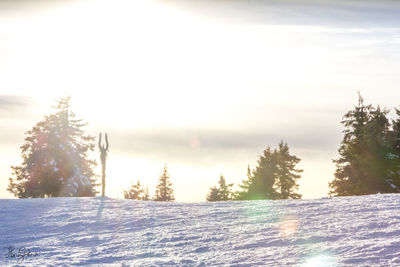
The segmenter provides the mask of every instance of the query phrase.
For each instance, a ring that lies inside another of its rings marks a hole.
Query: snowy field
[[[174,203],[145,202],[104,198],[71,198],[0,200],[0,244],[3,250],[0,256],[0,266],[84,266],[88,265],[99,266],[301,266],[400,266],[400,194],[388,194],[357,197],[332,198],[309,200],[250,201],[238,202],[201,203]],[[18,259],[18,253],[25,256]]]

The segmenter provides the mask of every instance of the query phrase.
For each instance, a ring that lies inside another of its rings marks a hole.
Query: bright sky
[[[139,179],[153,191],[164,164],[168,164],[178,201],[204,201],[209,188],[217,183],[220,173],[224,174],[228,182],[240,183],[246,176],[247,164],[254,168],[258,157],[267,146],[276,146],[281,139],[288,142],[291,152],[302,159],[299,167],[304,169],[299,189],[305,199],[326,196],[329,182],[333,177],[334,163],[342,136],[341,116],[357,102],[357,89],[371,103],[389,107],[398,106],[400,77],[400,24],[396,16],[400,6],[392,1],[315,1],[222,1],[218,4],[211,1],[150,1],[108,0],[104,1],[66,1],[55,4],[50,1],[19,2],[5,1],[0,4],[0,116],[4,129],[0,134],[0,197],[11,197],[6,189],[12,166],[21,163],[19,146],[23,143],[24,133],[51,111],[56,98],[71,94],[74,113],[89,123],[86,131],[96,137],[100,131],[109,133],[110,149],[107,173],[107,194],[119,198],[131,182]],[[97,150],[93,157],[99,158]]]

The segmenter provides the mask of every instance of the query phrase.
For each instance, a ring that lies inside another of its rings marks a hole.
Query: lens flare
[[[322,254],[318,255],[316,255],[309,258],[300,266],[303,267],[334,267],[338,266],[336,261],[334,257],[330,255]]]
[[[242,210],[242,212],[243,216],[247,218],[247,221],[254,224],[263,223],[274,223],[275,221],[275,217],[270,215],[275,214],[276,214],[276,211],[274,207],[270,205],[265,205],[265,203],[256,201],[246,201],[248,202],[243,202],[244,206]]]
[[[282,237],[288,238],[293,236],[296,232],[298,228],[299,224],[297,219],[293,217],[285,217],[280,221],[279,226],[279,232]]]
[[[196,148],[200,146],[200,139],[197,137],[193,137],[190,141],[190,147],[192,148]]]

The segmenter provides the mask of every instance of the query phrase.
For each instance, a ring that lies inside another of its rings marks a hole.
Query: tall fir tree
[[[168,175],[168,170],[167,165],[165,165],[162,173],[160,176],[158,184],[157,183],[154,199],[156,201],[174,201],[175,199],[174,195],[174,191],[172,187],[172,182],[171,184],[169,173]]]
[[[124,191],[124,198],[126,199],[143,200],[145,197],[144,192],[145,194],[145,191],[141,185],[139,179],[136,184],[133,184],[132,182],[131,186],[128,190]]]
[[[333,161],[336,165],[335,178],[329,185],[331,189],[330,194],[341,196],[362,194],[368,191],[364,188],[366,184],[364,181],[368,176],[368,166],[365,166],[365,161],[364,157],[368,148],[368,144],[365,137],[366,133],[366,129],[365,125],[369,122],[369,115],[373,109],[372,105],[364,105],[364,100],[359,94],[358,104],[355,108],[344,115],[341,122],[345,128],[343,132],[344,136],[339,151],[340,158]]]
[[[339,149],[339,159],[335,160],[336,168],[334,180],[329,183],[330,189],[330,195],[342,196],[355,195],[362,195],[378,193],[386,193],[399,192],[400,181],[398,172],[399,168],[398,151],[396,150],[397,126],[395,121],[391,124],[387,117],[389,110],[364,104],[364,99],[359,95],[358,105],[344,115],[342,123],[345,127],[343,140]]]
[[[88,158],[88,152],[93,151],[94,147],[94,137],[89,135],[85,135],[82,129],[86,124],[79,119],[75,119],[75,115],[70,109],[70,96],[57,101],[56,112],[50,115],[46,116],[30,130],[26,132],[25,143],[21,146],[22,164],[18,166],[12,166],[12,175],[9,179],[8,191],[12,193],[19,198],[55,197],[64,196],[93,196],[97,193],[95,189],[96,184],[96,176],[92,170],[96,165],[95,161]]]

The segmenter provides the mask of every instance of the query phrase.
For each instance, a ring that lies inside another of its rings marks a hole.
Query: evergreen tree
[[[12,175],[9,179],[8,191],[12,193],[17,197],[22,198],[52,197],[65,196],[93,196],[97,193],[94,187],[97,186],[93,168],[97,163],[93,160],[88,159],[87,153],[94,150],[94,137],[84,134],[83,128],[86,124],[79,119],[75,119],[75,114],[70,111],[70,97],[58,100],[55,113],[44,117],[44,120],[39,122],[30,130],[26,132],[25,143],[21,146],[22,164],[18,166],[12,166]]]
[[[400,185],[399,180],[398,165],[398,151],[396,151],[397,126],[394,122],[393,131],[387,116],[389,110],[364,104],[363,98],[359,95],[358,105],[352,110],[345,114],[342,123],[345,127],[343,140],[339,149],[340,158],[333,161],[336,165],[335,178],[329,185],[331,189],[330,194],[339,196],[372,194],[379,193],[400,192],[396,185]]]
[[[148,186],[146,186],[146,189],[143,194],[142,200],[146,201],[150,200],[150,196],[148,188]]]
[[[139,179],[136,184],[134,184],[132,183],[130,188],[126,191],[124,191],[124,198],[127,199],[143,200],[145,191],[144,190],[141,185]]]
[[[210,191],[206,198],[208,202],[209,201],[222,201],[220,200],[219,189],[215,186],[214,186],[210,188]]]
[[[248,190],[245,194],[247,200],[268,199],[277,199],[277,193],[274,188],[276,178],[277,168],[276,156],[276,152],[269,147],[263,151],[263,155],[259,157],[258,164],[252,174],[252,178],[249,184]]]
[[[300,159],[290,154],[288,145],[282,141],[279,145],[279,149],[272,149],[269,147],[263,151],[263,155],[259,157],[258,164],[252,173],[249,166],[248,168],[247,175],[247,180],[243,181],[241,187],[242,191],[238,192],[238,199],[245,200],[270,199],[302,198],[300,197],[302,196],[294,191],[298,189],[298,185],[296,182],[300,177],[302,170],[294,168],[298,162],[299,163]]]
[[[301,198],[301,194],[295,193],[299,186],[296,182],[301,177],[300,173],[304,170],[295,169],[296,164],[300,163],[300,159],[295,156],[290,155],[288,145],[282,141],[279,145],[278,151],[276,151],[277,161],[276,186],[278,193],[278,199],[286,199],[290,198],[297,199]]]
[[[219,184],[219,188],[215,187],[215,186],[210,188],[210,191],[207,197],[207,201],[223,201],[232,200],[235,198],[231,188],[232,188],[233,184],[234,183],[228,184],[226,184],[226,181],[223,175],[221,174],[218,184]]]
[[[250,165],[248,165],[247,172],[247,179],[242,181],[242,185],[241,183],[239,186],[241,189],[241,191],[238,191],[236,194],[237,197],[235,198],[238,200],[243,200],[250,199],[249,195],[248,191],[249,192],[250,185],[254,182],[254,177],[251,172]]]
[[[363,98],[359,94],[358,106],[345,114],[341,123],[345,126],[343,141],[339,149],[340,158],[333,161],[336,165],[335,178],[329,185],[331,189],[330,194],[335,195],[343,196],[357,194],[361,194],[366,190],[362,188],[364,185],[363,179],[367,177],[368,175],[364,161],[363,157],[368,146],[365,136],[366,132],[366,128],[365,126],[369,121],[368,117],[373,109],[372,105],[365,106]]]
[[[397,118],[392,120],[392,133],[390,137],[390,138],[394,152],[398,155],[400,155],[400,109],[395,108],[395,112],[397,116]]]
[[[158,184],[156,188],[154,200],[157,201],[171,201],[175,200],[174,193],[168,172],[167,167],[167,165],[165,165],[162,173],[160,176]]]
[[[221,174],[220,178],[218,184],[219,182],[220,195],[220,199],[223,201],[231,200],[232,198],[232,194],[233,194],[231,189],[233,185],[233,183],[229,184],[226,184],[226,181],[223,175]]]
[[[400,192],[400,110],[395,108],[395,112],[398,118],[391,120],[392,127],[392,131],[389,132],[389,136],[388,138],[390,143],[391,151],[387,155],[387,160],[389,161],[387,171],[387,177],[386,181],[391,187],[395,192]]]

